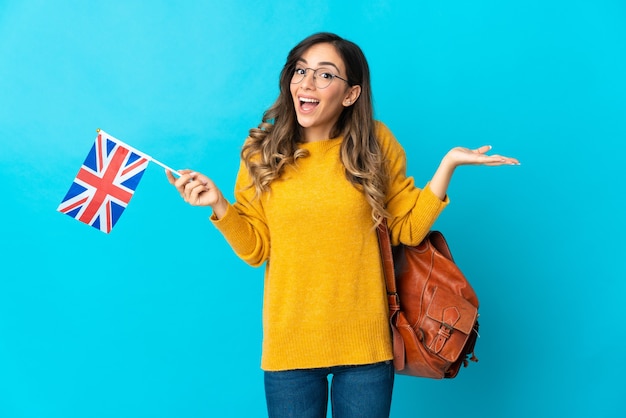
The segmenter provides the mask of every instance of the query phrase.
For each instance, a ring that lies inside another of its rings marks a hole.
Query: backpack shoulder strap
[[[399,310],[399,304],[395,278],[393,256],[390,238],[386,220],[383,221],[377,228],[378,237],[381,255],[383,271],[385,278],[385,280],[389,302],[390,315]]]

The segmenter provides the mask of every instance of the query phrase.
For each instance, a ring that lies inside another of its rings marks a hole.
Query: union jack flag
[[[90,151],[66,195],[57,210],[104,232],[109,233],[120,217],[130,200],[142,176],[150,161],[150,157],[130,147],[122,142],[100,130]]]

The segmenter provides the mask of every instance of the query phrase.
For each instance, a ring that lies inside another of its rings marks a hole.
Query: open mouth
[[[319,100],[314,99],[310,98],[300,97],[299,100],[301,110],[305,112],[309,112],[313,110],[318,106],[319,102]]]

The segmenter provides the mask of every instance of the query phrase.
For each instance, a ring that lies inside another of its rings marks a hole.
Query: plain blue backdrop
[[[520,158],[521,167],[463,167],[456,173],[449,191],[452,202],[435,225],[447,235],[454,257],[474,285],[481,302],[481,337],[476,348],[480,362],[462,370],[456,379],[443,381],[398,377],[391,416],[542,417],[624,417],[626,249],[623,201],[626,128],[626,4],[625,0],[327,1],[86,1],[0,0],[0,194],[3,202],[0,259],[0,418],[264,417],[265,409],[260,361],[262,272],[240,261],[208,221],[209,210],[187,206],[167,182],[161,168],[151,163],[127,210],[109,236],[56,211],[100,128],[175,168],[191,167],[209,174],[231,198],[241,143],[277,95],[278,74],[291,47],[314,31],[333,31],[361,45],[371,65],[377,119],[385,121],[408,151],[410,172],[421,186],[430,178],[443,154],[453,146],[493,145],[496,152]]]

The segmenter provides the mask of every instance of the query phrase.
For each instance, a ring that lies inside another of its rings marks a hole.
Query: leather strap
[[[385,278],[387,293],[389,301],[390,317],[400,309],[400,303],[397,292],[395,278],[393,258],[391,243],[386,221],[384,218],[377,228],[380,249],[383,266],[383,271]]]
[[[395,324],[400,308],[400,302],[396,286],[392,249],[389,232],[385,218],[377,228],[379,244],[388,298],[390,324],[391,328],[394,354],[394,366],[396,370],[403,370],[405,367],[405,360],[406,356],[404,342],[402,337]]]

